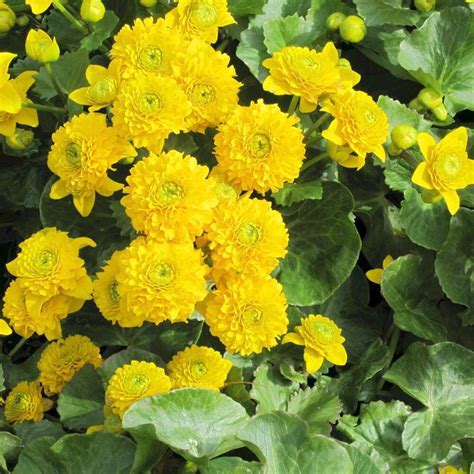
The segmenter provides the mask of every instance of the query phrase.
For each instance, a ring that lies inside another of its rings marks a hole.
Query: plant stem
[[[419,163],[416,158],[411,155],[406,151],[403,151],[400,157],[409,163],[415,168],[417,168],[419,164]]]
[[[302,172],[320,161],[321,161],[327,157],[328,157],[328,152],[324,152],[316,156],[311,159],[304,162],[300,170],[300,172]]]
[[[288,115],[290,115],[294,114],[295,111],[298,104],[299,98],[298,96],[293,96],[290,103],[287,111]]]
[[[51,81],[57,93],[61,99],[65,102],[67,102],[67,98],[63,92],[62,91],[51,67],[51,63],[45,63],[44,66]]]
[[[56,113],[57,112],[61,113],[65,113],[67,108],[63,107],[63,108],[38,104],[30,102],[23,102],[21,107],[33,109],[41,111]]]
[[[88,28],[85,26],[67,10],[60,0],[53,0],[53,4],[56,9],[58,9],[69,22],[84,35],[87,35],[89,32]]]
[[[324,122],[330,118],[330,114],[328,113],[324,113],[320,118],[309,127],[304,136],[304,141],[307,141],[311,134],[321,126]]]
[[[193,345],[196,345],[198,342],[201,336],[203,328],[204,322],[204,320],[202,320],[201,322],[200,320],[200,325],[197,333],[193,341]]]
[[[8,357],[11,358],[18,352],[25,343],[27,339],[26,338],[22,338],[13,348],[8,354]]]
[[[389,343],[389,355],[386,363],[384,369],[385,372],[390,366],[394,357],[397,346],[400,338],[401,330],[397,326],[393,325],[393,330],[390,336]],[[382,376],[378,383],[377,390],[379,394],[385,383],[385,381]]]
[[[226,38],[217,46],[216,50],[222,52],[223,52],[226,50],[230,43],[230,38]]]

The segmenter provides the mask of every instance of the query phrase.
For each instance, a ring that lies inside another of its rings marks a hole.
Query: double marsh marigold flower
[[[467,130],[463,127],[459,127],[446,135],[439,143],[428,133],[420,133],[417,137],[418,144],[425,160],[416,168],[411,180],[423,188],[439,193],[446,202],[449,211],[453,216],[460,208],[460,198],[456,191],[474,183],[474,160],[470,160],[466,151],[468,138]]]
[[[255,190],[263,195],[267,190],[275,191],[284,186],[285,182],[292,182],[298,177],[301,165],[305,157],[305,147],[303,143],[303,135],[300,129],[295,126],[298,121],[297,116],[289,116],[281,111],[276,104],[268,105],[261,100],[246,107],[237,107],[227,121],[219,127],[219,131],[215,138],[215,153],[221,170],[228,176],[229,180],[244,190]]]
[[[139,400],[161,393],[168,392],[171,388],[171,382],[163,369],[151,362],[137,361],[133,361],[117,369],[110,379],[105,393],[106,405],[111,408],[112,412],[122,417],[130,406]]]
[[[272,209],[270,202],[245,197],[233,202],[228,202],[226,206],[220,207],[216,217],[208,229],[213,267],[216,272],[217,280],[219,274],[230,274],[234,273],[249,275],[270,273],[278,264],[278,259],[286,256],[288,241],[288,233],[280,213]]]
[[[335,323],[325,316],[319,315],[309,315],[308,317],[301,320],[301,325],[295,327],[295,331],[284,336],[282,343],[292,343],[297,345],[304,346],[304,358],[308,372],[313,373],[320,369],[325,359],[336,365],[345,365],[347,361],[347,354],[343,345],[345,338],[341,336],[341,330]]]
[[[217,391],[223,387],[228,374],[232,366],[231,362],[223,358],[220,353],[213,349],[208,347],[201,347],[193,345],[176,354],[168,364],[167,369],[173,388],[181,388],[190,387],[205,388]]]
[[[244,356],[259,353],[264,349],[268,349],[277,345],[277,339],[287,331],[288,321],[286,312],[287,304],[281,285],[274,279],[267,276],[254,276],[250,278],[235,278],[226,280],[225,284],[206,299],[201,308],[205,316],[205,321],[209,326],[211,334],[219,338],[229,352],[240,354]]]
[[[60,199],[72,194],[74,206],[84,218],[90,214],[94,205],[96,193],[105,196],[110,196],[124,186],[108,177],[107,172],[113,169],[113,165],[123,158],[135,156],[137,151],[124,139],[119,137],[115,129],[107,126],[106,115],[95,113],[77,115],[52,135],[53,145],[48,156],[48,168],[61,178],[52,185],[49,198]]]
[[[385,151],[383,147],[389,132],[389,125],[387,117],[383,110],[376,104],[370,96],[360,91],[348,90],[332,97],[331,101],[327,101],[321,110],[330,113],[334,118],[328,128],[322,132],[322,136],[337,146],[352,150],[358,157],[354,157],[347,151],[347,158],[338,160],[342,166],[359,169],[363,167],[367,153],[373,153],[384,162],[385,158]]]
[[[186,119],[193,109],[184,92],[179,87],[176,81],[170,77],[157,76],[152,79],[142,74],[138,74],[132,79],[122,82],[119,93],[112,107],[113,121],[114,126],[122,137],[133,140],[135,147],[145,147],[154,153],[161,153],[164,141],[171,133],[178,133],[186,129]]]
[[[206,276],[209,268],[204,264],[202,252],[193,248],[193,243],[178,244],[150,241],[140,237],[129,246],[121,256],[121,270],[116,277],[118,284],[118,291],[121,296],[120,303],[126,312],[131,312],[138,318],[158,324],[165,320],[169,320],[173,322],[184,321],[193,313],[196,303],[203,300],[207,294],[206,285]]]
[[[384,258],[384,259],[382,263],[382,268],[377,268],[370,270],[366,272],[366,276],[368,280],[379,285],[381,282],[383,272],[393,261],[394,260],[392,256],[388,255]]]
[[[39,372],[39,382],[43,385],[46,395],[51,395],[60,393],[64,387],[85,365],[90,364],[97,368],[101,365],[102,361],[99,348],[86,336],[78,335],[74,335],[49,344],[42,353],[37,364]]]
[[[306,47],[288,46],[273,54],[271,58],[265,60],[262,64],[269,70],[270,74],[263,83],[263,89],[278,95],[293,95],[301,97],[300,104],[300,110],[304,113],[312,112],[316,109],[318,102],[342,90],[350,89],[360,81],[360,75],[348,68],[338,65],[339,58],[337,50],[332,42],[328,42],[320,53]]]
[[[12,390],[6,399],[4,412],[6,420],[11,423],[21,423],[27,421],[33,421],[37,422],[42,420],[45,412],[52,408],[53,402],[42,397],[40,385],[38,382],[19,382]]]
[[[213,208],[217,205],[218,201],[213,191],[213,182],[207,178],[209,171],[207,167],[199,165],[194,157],[173,150],[158,156],[152,154],[136,164],[132,169],[130,175],[127,179],[128,186],[124,190],[126,196],[122,199],[122,203],[136,230],[144,233],[149,237],[155,239],[164,239],[179,242],[187,242],[202,234],[205,226],[211,222]]]
[[[186,94],[188,99],[192,106],[192,113],[186,119],[186,127],[188,131],[204,132],[207,127],[217,127],[220,123],[224,122],[231,111],[237,106],[240,83],[234,78],[236,74],[233,66],[229,65],[230,57],[215,50],[209,45],[198,40],[193,40],[184,53],[178,55],[173,66],[174,76]]]
[[[227,9],[227,0],[178,0],[178,5],[166,15],[166,22],[181,34],[187,39],[198,38],[209,43],[213,43],[217,41],[218,35],[218,28],[230,25],[236,22]]]

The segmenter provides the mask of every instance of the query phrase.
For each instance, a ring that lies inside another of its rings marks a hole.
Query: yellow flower
[[[3,336],[7,336],[12,334],[12,330],[6,321],[2,319],[0,319],[0,335]]]
[[[438,468],[438,473],[441,474],[466,474],[466,472],[462,469],[458,469],[453,466],[447,465],[448,466],[443,466]],[[471,2],[474,1],[474,0],[470,0]]]
[[[280,213],[271,209],[271,202],[244,197],[235,202],[230,202],[224,207],[220,207],[216,217],[209,227],[208,234],[212,251],[213,269],[220,273],[228,274],[234,272],[247,275],[262,274],[270,273],[278,264],[278,259],[286,256],[288,241],[288,233]]]
[[[300,129],[294,126],[299,121],[295,115],[289,116],[281,111],[277,104],[267,105],[261,99],[247,107],[237,107],[224,125],[220,125],[218,133],[215,137],[215,154],[221,168],[231,181],[244,190],[255,190],[262,194],[270,190],[275,191],[284,186],[285,182],[292,182],[298,177],[301,166],[305,156],[305,147],[303,143],[303,135]]]
[[[19,382],[12,390],[6,399],[5,404],[5,417],[8,422],[15,423],[21,423],[27,421],[33,421],[35,422],[43,420],[44,412],[52,408],[53,402],[42,397],[40,386],[38,382]]]
[[[50,193],[50,199],[61,199],[71,194],[74,205],[80,214],[85,217],[90,214],[94,205],[96,193],[105,196],[110,196],[115,192],[121,189],[123,185],[114,181],[107,176],[107,171],[113,169],[113,165],[123,158],[137,155],[135,149],[124,139],[119,137],[115,129],[107,126],[105,114],[89,113],[74,117],[52,135],[53,145],[48,156],[48,168],[61,178],[52,185]]]
[[[171,65],[178,53],[185,49],[187,42],[174,30],[167,26],[164,19],[159,19],[155,21],[150,17],[143,20],[136,19],[132,27],[128,25],[123,26],[114,39],[114,43],[110,52],[111,58],[120,60],[123,69],[122,73],[124,78],[132,78],[139,72],[146,74],[150,73],[164,75],[172,75]]]
[[[281,286],[276,280],[266,276],[252,276],[252,278],[236,278],[228,279],[225,284],[211,295],[202,305],[201,309],[209,326],[211,334],[219,338],[229,352],[238,353],[244,356],[259,353],[264,349],[268,349],[277,345],[277,339],[287,331],[288,319],[286,313],[287,303]]]
[[[135,78],[122,82],[119,93],[112,107],[113,123],[121,136],[132,139],[135,147],[145,147],[154,153],[161,153],[164,141],[171,133],[178,133],[186,129],[186,118],[192,111],[191,105],[175,80],[169,77],[155,76],[152,81],[146,76],[137,74]]]
[[[85,365],[90,364],[97,368],[101,365],[102,361],[99,348],[86,336],[78,335],[74,335],[49,344],[42,353],[37,364],[39,372],[39,382],[43,385],[46,395],[51,395],[60,393],[64,387]]]
[[[336,145],[349,148],[356,153],[357,157],[348,154],[348,158],[339,163],[346,167],[359,169],[363,167],[367,153],[373,153],[384,162],[385,158],[385,151],[383,147],[389,132],[389,126],[387,116],[368,94],[360,91],[349,90],[332,97],[332,101],[327,101],[321,110],[330,113],[334,118],[328,128],[322,132],[322,136]]]
[[[121,201],[135,229],[154,239],[164,239],[179,242],[187,242],[193,240],[195,236],[201,235],[205,226],[212,220],[212,210],[217,204],[217,199],[213,191],[213,182],[207,179],[209,171],[207,167],[199,165],[194,157],[173,150],[158,156],[152,154],[136,164],[132,169],[130,175],[127,179],[128,186],[124,190],[125,196]]]
[[[186,126],[188,131],[204,132],[207,127],[217,127],[220,123],[224,122],[231,111],[237,106],[240,83],[234,78],[236,74],[233,66],[229,65],[230,56],[214,50],[210,45],[194,39],[184,53],[178,55],[172,67],[177,81],[185,92],[192,107],[192,114],[186,118]]]
[[[190,387],[205,388],[217,391],[223,387],[228,374],[232,366],[231,362],[223,358],[220,353],[213,349],[208,347],[200,347],[193,345],[176,354],[168,364],[167,369],[173,388],[181,388]]]
[[[352,87],[360,81],[360,75],[348,68],[338,65],[339,58],[337,50],[332,42],[328,42],[320,53],[306,47],[288,46],[273,54],[271,58],[265,60],[262,64],[269,70],[270,74],[263,83],[263,89],[278,95],[293,95],[301,97],[300,104],[300,110],[304,113],[312,112],[316,109],[318,101],[338,92]]]
[[[427,133],[418,133],[417,140],[424,160],[416,169],[412,177],[414,183],[426,189],[433,190],[440,194],[446,202],[449,211],[453,216],[460,208],[460,199],[456,191],[474,183],[474,160],[470,160],[466,151],[468,136],[466,128],[459,127],[450,132],[437,144],[433,136]]]
[[[198,38],[209,43],[213,43],[217,41],[218,35],[218,28],[230,25],[236,22],[227,9],[227,0],[178,0],[178,5],[166,15],[166,19],[167,23],[176,28],[187,39]]]
[[[138,318],[158,324],[166,319],[173,322],[184,321],[193,313],[196,303],[204,299],[207,294],[205,277],[209,269],[203,262],[202,252],[194,249],[192,243],[180,244],[174,244],[163,242],[148,241],[140,237],[129,246],[121,257],[121,270],[116,276],[118,283],[118,291],[121,296],[120,303],[126,311],[130,311]]]
[[[117,369],[109,381],[105,396],[106,400],[106,405],[110,407],[112,412],[122,417],[130,406],[139,400],[161,393],[168,392],[171,388],[171,382],[163,369],[150,362],[138,361],[134,360],[129,364],[127,364]]]
[[[127,310],[120,304],[121,298],[118,289],[118,284],[116,277],[121,268],[121,257],[124,251],[116,251],[101,272],[96,275],[96,279],[93,283],[93,292],[94,300],[102,315],[114,324],[118,323],[122,327],[136,327],[143,325],[143,319],[137,318],[134,314]]]
[[[309,315],[308,317],[301,320],[301,325],[294,327],[295,331],[284,336],[282,343],[292,343],[297,345],[304,346],[304,358],[308,372],[313,373],[321,367],[325,357],[331,364],[340,365],[345,365],[347,361],[347,354],[343,345],[345,338],[341,336],[341,330],[335,323],[325,316],[319,315]]]
[[[394,260],[392,256],[388,255],[384,258],[382,265],[382,268],[378,268],[370,270],[366,272],[366,276],[368,280],[379,285],[381,282],[383,272],[393,261]]]
[[[52,0],[25,0],[26,5],[30,6],[32,11],[35,15],[40,14],[46,11],[51,5],[53,3]]]
[[[34,234],[19,245],[21,251],[15,259],[6,265],[8,271],[16,277],[21,277],[21,282],[26,291],[25,302],[28,312],[34,317],[39,316],[43,305],[49,298],[59,294],[83,300],[91,299],[92,283],[84,267],[84,262],[79,256],[79,250],[84,247],[97,245],[90,239],[85,237],[73,239],[66,233],[53,228],[46,228]]]
[[[212,168],[209,178],[214,184],[214,192],[219,202],[219,205],[224,204],[228,202],[235,202],[239,197],[242,191],[235,184],[231,183],[226,175],[222,169],[222,166],[217,165]],[[218,212],[216,208],[213,212]]]
[[[41,305],[38,313],[32,314],[28,309],[26,305],[26,300],[28,293],[25,289],[23,279],[18,279],[11,282],[4,296],[4,304],[3,313],[4,317],[8,319],[15,332],[25,338],[30,338],[33,334],[44,335],[49,340],[59,339],[62,335],[61,320],[65,318],[70,314],[78,311],[83,305],[85,300],[61,295],[52,296]]]
[[[57,61],[60,54],[60,50],[55,38],[51,38],[44,30],[37,30],[31,29],[27,36],[25,44],[26,52],[29,57],[34,60],[41,63],[47,63]]]
[[[94,112],[111,104],[116,98],[120,83],[120,69],[121,65],[119,61],[113,60],[107,68],[99,65],[89,65],[86,70],[86,78],[89,86],[80,88],[75,90],[68,95],[70,99],[79,104],[89,106],[89,111]]]

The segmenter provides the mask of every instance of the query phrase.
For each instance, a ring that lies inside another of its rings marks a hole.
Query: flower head
[[[47,395],[51,395],[60,393],[64,387],[85,365],[90,364],[97,368],[102,363],[102,359],[99,348],[86,336],[78,335],[74,335],[49,344],[42,353],[37,364],[39,372],[39,381],[43,386]]]
[[[460,127],[448,133],[438,144],[433,136],[427,133],[420,133],[417,137],[418,144],[425,160],[416,168],[412,178],[414,183],[426,189],[435,191],[441,195],[446,203],[449,211],[453,216],[460,208],[460,199],[456,191],[474,183],[474,160],[470,160],[466,150],[468,137],[466,128]]]
[[[360,81],[360,75],[350,69],[338,65],[339,58],[337,50],[332,42],[328,42],[320,53],[306,47],[288,46],[273,54],[271,58],[265,60],[262,64],[269,70],[270,74],[265,80],[263,84],[264,89],[277,95],[293,95],[301,97],[300,110],[306,114],[316,109],[318,101],[343,90],[349,89]]]
[[[284,186],[285,182],[292,182],[298,177],[301,166],[305,156],[305,147],[303,143],[303,135],[300,129],[294,126],[298,121],[297,116],[289,116],[281,111],[276,104],[268,105],[261,100],[246,107],[237,107],[227,121],[219,127],[219,131],[215,138],[215,153],[221,170],[228,176],[229,180],[244,190],[255,190],[262,194],[270,190],[275,191]]]
[[[178,0],[178,5],[166,15],[166,19],[167,23],[176,28],[187,39],[198,38],[209,43],[214,43],[218,37],[218,28],[230,25],[236,22],[227,9],[227,0]]]
[[[260,352],[264,349],[268,349],[277,345],[277,339],[287,331],[288,319],[286,314],[287,304],[281,285],[274,279],[266,276],[254,276],[250,278],[235,278],[226,280],[226,283],[206,299],[201,310],[205,316],[205,321],[209,326],[211,334],[219,338],[229,352],[238,353],[244,356]]]
[[[26,5],[30,6],[32,11],[34,15],[40,14],[44,12],[50,7],[53,2],[52,0],[25,0]]]
[[[222,388],[232,365],[230,361],[223,358],[220,353],[213,349],[208,347],[201,347],[193,345],[176,354],[168,364],[167,369],[173,388],[181,388],[190,387],[205,388],[217,391]]]
[[[208,167],[199,165],[194,157],[173,150],[158,156],[152,154],[136,164],[132,169],[130,175],[127,179],[128,186],[124,190],[125,196],[122,201],[135,229],[144,233],[151,238],[171,240],[178,242],[186,242],[192,240],[203,232],[205,226],[211,221],[213,208],[217,205],[217,199],[213,192],[213,183],[206,178],[209,172]]]
[[[119,93],[112,107],[113,123],[121,136],[132,139],[135,147],[145,147],[154,153],[161,153],[164,141],[171,133],[178,133],[186,128],[186,118],[191,112],[192,108],[185,94],[179,87],[175,80],[169,77],[156,76],[151,80],[146,76],[138,74],[132,79],[122,82]]]
[[[59,176],[59,180],[55,182],[51,188],[50,195],[51,199],[61,199],[71,194],[74,205],[83,218],[89,215],[94,205],[96,193],[105,196],[110,196],[115,192],[122,188],[122,184],[116,182],[109,178],[107,174],[120,159],[136,155],[135,149],[124,139],[119,137],[115,129],[106,125],[106,115],[95,113],[77,115],[53,134],[53,145],[48,156],[48,166],[52,172]]]
[[[5,404],[5,417],[8,422],[17,423],[21,423],[27,421],[42,421],[45,412],[49,410],[53,405],[51,401],[42,397],[40,385],[38,382],[19,382],[12,390],[6,399]]]
[[[330,362],[336,365],[345,365],[347,361],[347,354],[343,345],[345,338],[341,336],[341,330],[335,323],[325,316],[319,315],[309,315],[308,317],[301,320],[301,325],[294,327],[295,331],[284,336],[282,343],[292,343],[297,345],[304,346],[304,358],[308,372],[312,373],[318,370],[321,366],[325,358]]]
[[[383,147],[389,132],[389,123],[386,115],[370,96],[360,91],[348,90],[332,97],[332,101],[327,101],[321,110],[329,113],[335,118],[327,129],[323,131],[322,136],[336,145],[349,148],[358,156],[356,157],[347,153],[347,159],[340,162],[342,166],[359,169],[364,166],[367,153],[373,153],[384,162],[385,158],[385,151]]]
[[[171,389],[171,382],[163,369],[151,362],[137,361],[135,360],[130,363],[118,368],[110,379],[106,391],[106,405],[110,407],[112,412],[122,417],[130,406],[137,401],[153,395],[166,392]]]
[[[382,265],[382,268],[377,268],[370,270],[366,272],[366,276],[368,280],[379,285],[381,282],[383,272],[393,261],[394,260],[392,256],[388,255],[384,258]]]
[[[29,57],[34,60],[41,63],[47,63],[57,61],[60,54],[60,50],[55,38],[51,38],[44,30],[39,29],[37,30],[31,29],[27,36],[25,44],[26,52]]]

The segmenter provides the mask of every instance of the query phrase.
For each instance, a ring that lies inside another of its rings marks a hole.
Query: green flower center
[[[215,91],[212,85],[206,84],[197,84],[192,87],[190,95],[190,100],[195,104],[202,105],[206,105],[214,101],[215,97]]]
[[[113,280],[109,288],[109,294],[110,298],[114,303],[118,303],[120,299],[120,296],[118,290],[118,282],[115,280]]]
[[[212,3],[208,1],[204,0],[198,0],[193,3],[191,7],[190,16],[191,22],[195,25],[199,27],[209,27],[215,24],[217,17],[217,13]]]
[[[18,412],[22,412],[27,411],[31,403],[31,399],[29,395],[25,393],[18,393],[14,395],[12,402],[15,408]]]
[[[310,328],[311,333],[314,338],[319,342],[323,344],[330,344],[333,340],[336,334],[336,328],[332,325],[328,324],[324,322],[316,321],[318,322],[312,322]]]
[[[138,373],[128,375],[124,381],[124,387],[126,392],[130,394],[141,394],[145,392],[148,388],[150,383],[148,376],[144,374]]]
[[[89,95],[93,102],[99,104],[112,102],[116,96],[116,85],[114,79],[109,76],[102,79],[98,80],[95,84],[90,87]]]
[[[149,92],[142,95],[139,100],[139,106],[140,110],[144,113],[154,113],[160,111],[162,107],[162,102],[160,96],[155,93]]]
[[[270,140],[268,136],[262,133],[256,133],[251,140],[251,153],[255,158],[259,159],[264,158],[270,153],[271,149],[271,144]]]
[[[166,181],[152,186],[150,193],[153,199],[158,203],[165,206],[169,206],[174,204],[182,200],[185,195],[184,189],[177,183],[172,181]]]
[[[160,48],[156,46],[148,46],[140,52],[139,57],[139,64],[145,69],[151,71],[155,71],[159,69],[162,63],[163,59],[163,54]]]
[[[262,319],[262,311],[259,309],[255,307],[246,307],[242,313],[242,321],[245,327],[252,327],[258,325]]]
[[[175,278],[175,274],[174,270],[170,264],[164,263],[159,263],[150,269],[148,273],[148,277],[152,284],[160,288],[169,285]]]
[[[249,245],[256,244],[261,238],[261,227],[255,224],[249,223],[243,225],[238,229],[237,234],[237,238],[239,242],[245,245]]]
[[[220,199],[230,199],[235,198],[239,195],[238,194],[234,187],[233,187],[227,183],[223,182],[220,182],[216,184],[215,191],[217,195]]]
[[[80,166],[81,165],[82,155],[82,151],[81,147],[78,143],[74,142],[71,142],[66,146],[65,153],[67,161],[71,167],[76,168]]]
[[[200,379],[206,375],[208,371],[207,367],[206,366],[203,362],[199,361],[196,361],[191,363],[191,373],[193,378],[196,379]]]
[[[451,180],[457,178],[461,170],[461,159],[457,154],[453,153],[449,153],[440,157],[437,164],[437,170],[440,178],[447,180]]]
[[[51,274],[55,267],[57,263],[57,257],[55,253],[49,250],[44,250],[38,254],[34,262],[34,266],[36,270],[39,274],[44,276]]]

